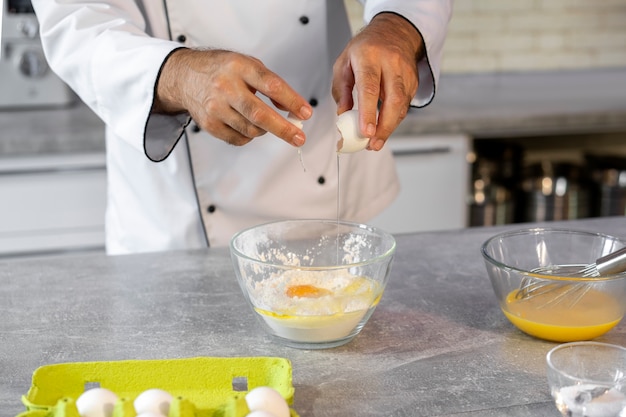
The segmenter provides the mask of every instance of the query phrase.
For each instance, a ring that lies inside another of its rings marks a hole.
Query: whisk
[[[544,305],[546,306],[557,303],[568,298],[570,307],[575,305],[585,294],[589,290],[591,286],[588,281],[588,278],[610,275],[626,271],[626,246],[605,256],[599,258],[593,263],[584,266],[574,265],[568,265],[546,266],[533,269],[530,273],[541,275],[545,275],[549,274],[575,278],[584,278],[585,280],[577,283],[567,282],[559,282],[552,280],[547,280],[532,276],[528,276],[523,279],[515,298],[525,300],[543,295],[553,295],[553,297],[547,297]]]

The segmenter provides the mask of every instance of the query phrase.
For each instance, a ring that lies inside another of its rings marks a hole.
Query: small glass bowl
[[[550,350],[546,357],[548,383],[557,408],[564,417],[624,417],[626,413],[626,348],[617,345],[595,342],[574,342],[562,344]]]
[[[366,225],[334,220],[285,220],[256,226],[237,233],[231,240],[230,250],[236,276],[245,297],[265,331],[281,344],[302,349],[321,349],[339,346],[349,342],[359,333],[368,320],[381,298],[388,280],[396,247],[395,239],[389,233]]]

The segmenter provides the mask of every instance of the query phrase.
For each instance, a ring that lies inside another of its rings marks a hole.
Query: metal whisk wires
[[[584,265],[560,265],[539,267],[530,271],[533,275],[523,278],[515,298],[523,300],[541,296],[545,297],[543,305],[548,306],[566,301],[568,306],[572,307],[581,300],[591,287],[590,279],[597,277],[620,273],[626,271],[626,246],[608,255],[597,259],[595,263]],[[559,277],[568,279],[560,281]],[[571,282],[577,279],[581,282]],[[547,275],[551,277],[541,277]]]

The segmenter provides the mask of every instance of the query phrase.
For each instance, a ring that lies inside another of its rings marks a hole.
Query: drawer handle
[[[57,174],[73,172],[100,171],[106,168],[103,166],[90,166],[88,167],[62,167],[54,168],[50,167],[42,168],[32,168],[18,169],[20,168],[6,169],[4,170],[0,169],[0,176],[26,175],[45,174]]]
[[[403,156],[424,155],[439,154],[443,154],[452,153],[452,148],[445,146],[440,147],[436,147],[420,149],[403,149],[393,150],[393,156]]]

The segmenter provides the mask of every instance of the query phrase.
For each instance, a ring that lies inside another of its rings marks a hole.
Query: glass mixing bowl
[[[626,307],[626,273],[595,277],[583,277],[578,271],[599,258],[626,246],[626,241],[612,236],[591,232],[545,228],[531,228],[502,233],[487,240],[482,246],[481,251],[492,286],[504,315],[523,332],[542,339],[560,342],[569,342],[593,339],[607,332],[621,321]]]
[[[232,238],[230,246],[231,256],[237,278],[244,295],[266,332],[279,342],[292,347],[308,349],[323,349],[342,345],[353,339],[365,325],[380,300],[388,280],[396,247],[395,240],[391,234],[366,225],[334,220],[284,220],[260,225],[239,232]]]

